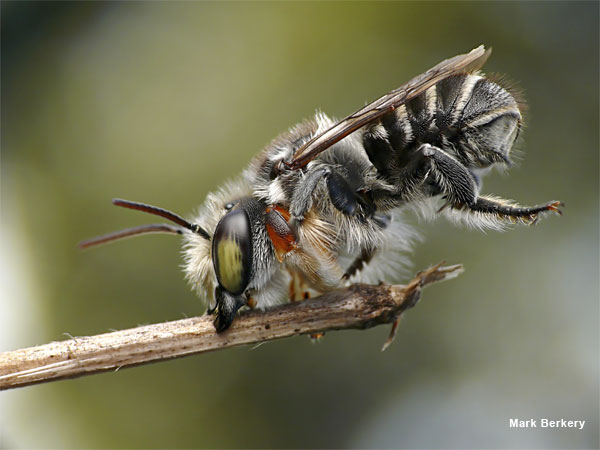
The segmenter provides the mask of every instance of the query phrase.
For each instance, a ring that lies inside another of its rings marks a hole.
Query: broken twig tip
[[[396,318],[391,327],[389,336],[388,337],[384,343],[381,349],[382,353],[383,352],[391,345],[395,338],[400,319]]]
[[[406,286],[392,286],[392,296],[397,292],[396,302],[401,308],[401,312],[411,308],[416,305],[420,298],[421,292],[421,288],[429,284],[454,278],[463,273],[464,269],[462,265],[458,264],[450,266],[443,266],[447,262],[443,261],[433,266],[418,273]],[[395,337],[400,317],[398,314],[392,325],[389,336],[383,345],[381,351],[385,351],[392,343]]]

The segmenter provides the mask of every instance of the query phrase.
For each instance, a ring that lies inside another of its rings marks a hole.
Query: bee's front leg
[[[324,177],[328,176],[330,172],[330,168],[319,168],[308,172],[297,184],[294,190],[290,205],[289,211],[293,220],[298,221],[302,221],[306,213],[309,211],[313,204],[313,194],[319,183]]]

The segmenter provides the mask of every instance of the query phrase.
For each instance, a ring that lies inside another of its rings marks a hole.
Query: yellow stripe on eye
[[[217,244],[217,254],[219,267],[220,283],[228,292],[237,292],[243,288],[242,283],[244,283],[242,253],[239,243],[235,239],[227,238],[222,238]]]
[[[218,223],[213,236],[212,257],[216,276],[221,288],[233,295],[239,295],[243,293],[250,281],[253,260],[252,233],[250,222],[247,212],[241,209],[228,212]]]

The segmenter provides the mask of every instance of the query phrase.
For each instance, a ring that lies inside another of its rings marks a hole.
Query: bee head
[[[265,207],[261,202],[253,198],[243,198],[235,202],[225,205],[226,214],[219,219],[212,236],[198,224],[191,223],[170,211],[147,204],[118,199],[112,199],[115,205],[160,216],[173,222],[177,225],[163,224],[153,224],[130,228],[90,239],[79,243],[80,248],[87,248],[124,238],[149,233],[165,233],[200,236],[200,240],[208,243],[206,264],[212,264],[217,283],[215,290],[215,306],[216,314],[215,325],[218,331],[222,331],[229,327],[239,308],[246,304],[248,287],[251,283],[256,264],[254,259],[259,258],[258,269],[261,273],[266,272],[259,262],[266,260],[263,256],[269,252],[265,239],[254,239],[259,232],[257,224],[264,221]]]

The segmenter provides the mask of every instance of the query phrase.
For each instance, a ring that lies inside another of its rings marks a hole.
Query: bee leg
[[[347,179],[337,171],[329,167],[327,168],[320,168],[310,172],[302,179],[294,191],[290,206],[290,213],[293,219],[298,220],[302,220],[313,204],[313,194],[320,181],[325,178],[330,199],[335,208],[347,215],[355,215],[360,209],[365,217],[371,217],[375,211],[375,205],[372,199],[365,193],[356,192]]]
[[[361,253],[346,270],[345,274],[343,276],[343,280],[348,280],[357,273],[361,271],[363,267],[369,263],[374,255],[376,250],[368,248],[364,248]]]
[[[356,257],[350,266],[346,270],[342,278],[344,280],[348,280],[361,271],[365,266],[369,264],[377,251],[377,248],[362,248],[360,255]],[[391,221],[391,217],[386,215],[373,215],[372,220],[376,225],[382,229],[387,228]]]
[[[478,195],[478,187],[477,182],[471,173],[459,162],[439,149],[428,144],[424,144],[420,149],[425,156],[431,159],[431,171],[435,181],[453,208],[481,214],[479,225],[500,226],[507,221],[514,223],[519,222],[527,224],[534,224],[538,219],[539,214],[552,211],[561,214],[559,207],[564,205],[560,202],[554,201],[531,207],[523,207],[502,199]]]
[[[294,302],[311,299],[311,294],[310,289],[301,273],[297,271],[288,269],[288,273],[290,274],[289,295],[290,302]]]
[[[289,211],[293,219],[301,221],[312,206],[313,202],[313,193],[321,179],[329,174],[330,170],[326,168],[321,168],[311,171],[310,170],[299,183],[295,189],[291,199]]]
[[[332,170],[327,177],[327,186],[330,198],[331,201],[335,208],[347,215],[355,215],[358,205],[357,197],[355,192],[343,176],[336,171]]]
[[[250,297],[247,298],[246,302],[246,306],[247,306],[252,309],[255,309],[257,305],[257,302],[255,298],[250,296]]]
[[[229,328],[234,319],[236,314],[239,309],[247,303],[244,297],[240,295],[233,295],[219,288],[215,289],[216,299],[216,316],[214,322],[217,332],[222,332]]]
[[[484,196],[477,198],[476,202],[472,205],[468,205],[468,210],[483,214],[486,218],[490,218],[499,223],[507,221],[514,223],[519,222],[531,225],[535,224],[539,218],[540,214],[552,212],[562,215],[560,207],[565,205],[559,201],[552,201],[545,204],[531,207],[523,207],[504,199]]]
[[[424,156],[429,158],[431,166],[430,172],[438,186],[445,195],[451,205],[471,205],[476,201],[478,194],[478,190],[477,183],[472,174],[458,161],[440,149],[429,144],[424,144],[419,149]]]
[[[335,208],[344,214],[350,216],[355,216],[363,223],[372,218],[380,228],[385,228],[387,224],[385,216],[376,216],[376,206],[372,191],[368,191],[361,189],[357,190],[350,181],[352,178],[349,176],[345,176],[332,169],[331,172],[327,177],[327,186],[330,199]]]
[[[299,274],[295,271],[289,271],[290,275],[289,294],[289,298],[291,302],[295,302],[300,300],[299,294],[300,292],[300,283],[301,283]]]

